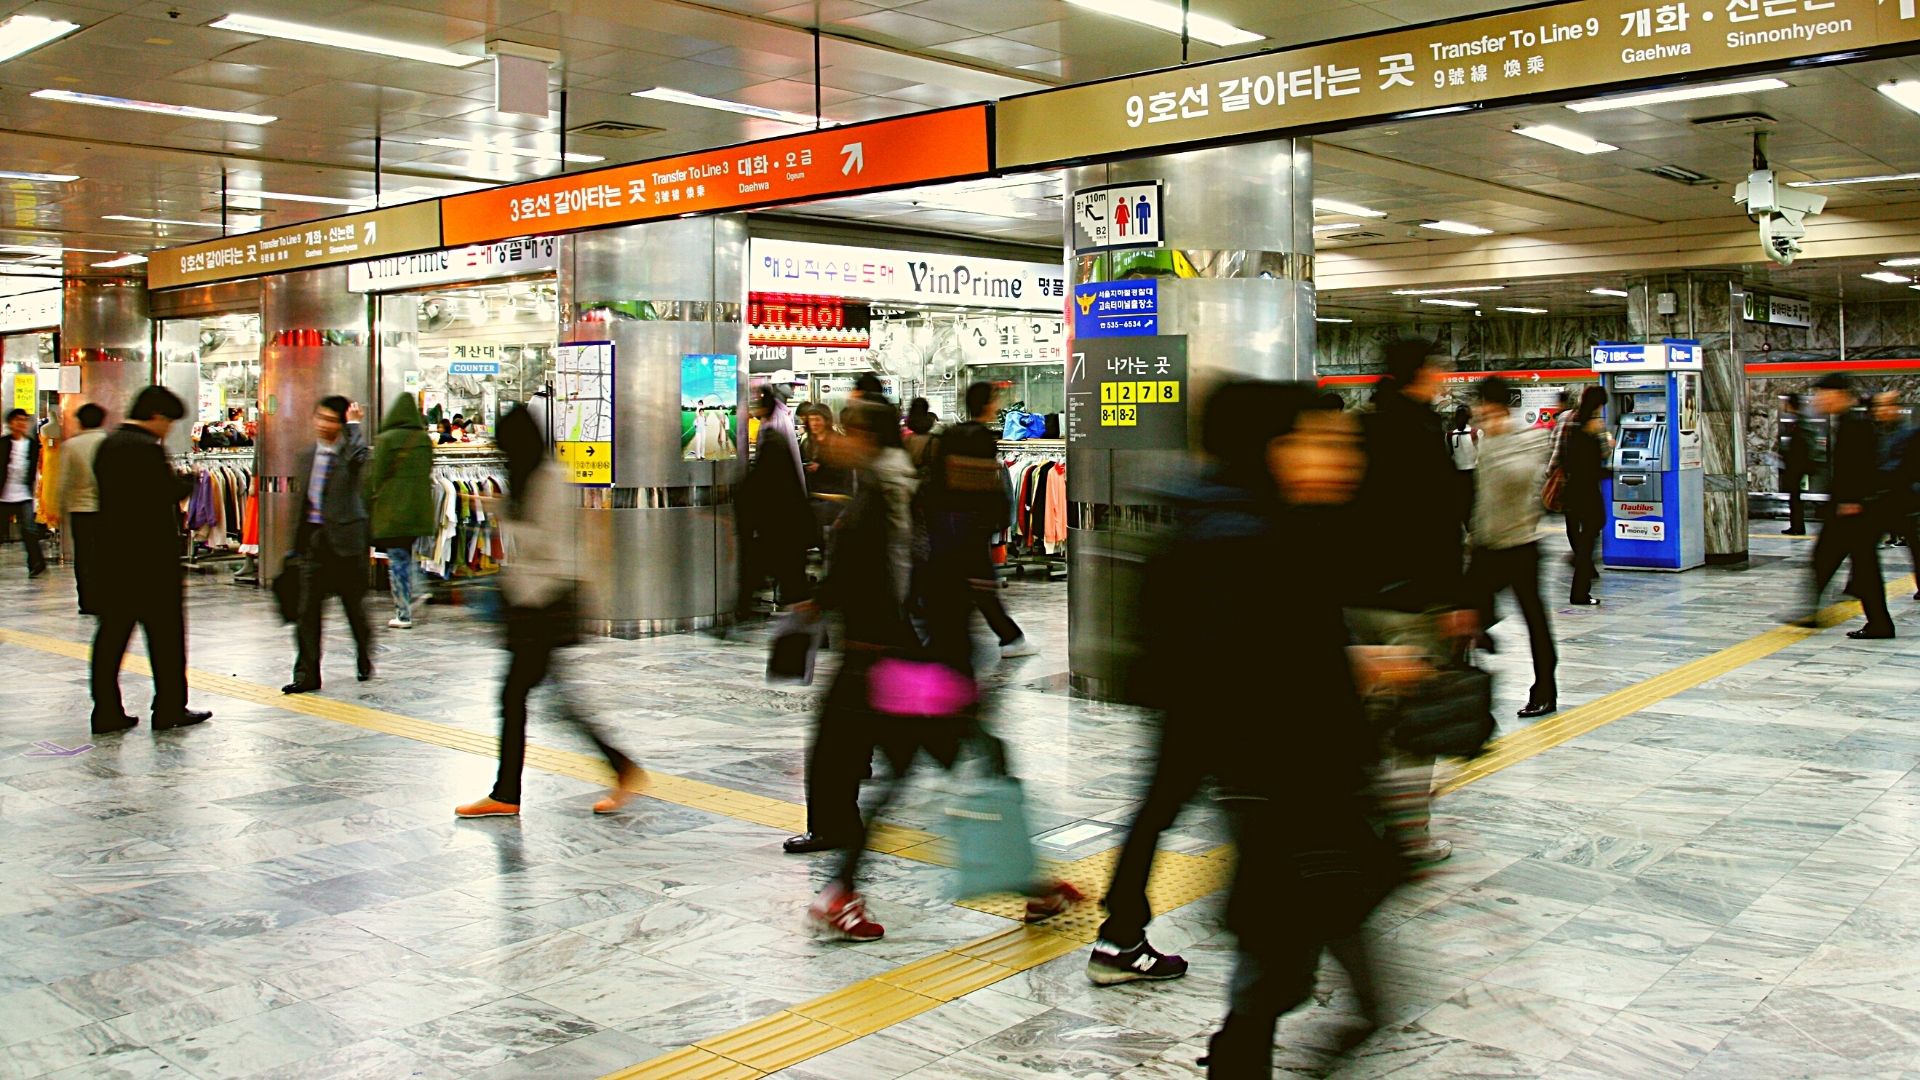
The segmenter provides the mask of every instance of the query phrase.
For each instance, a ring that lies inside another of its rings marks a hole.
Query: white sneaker
[[[1007,659],[1036,655],[1039,650],[1023,635],[1011,641],[1000,646],[1000,658]]]
[[[387,627],[394,629],[407,630],[413,627],[412,621],[395,617],[389,620]]]

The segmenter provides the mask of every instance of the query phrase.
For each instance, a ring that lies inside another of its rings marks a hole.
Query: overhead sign
[[[61,322],[63,292],[60,287],[28,293],[17,294],[0,297],[0,333],[10,333],[19,331],[58,328]]]
[[[1164,217],[1162,213],[1162,185],[1156,181],[1089,187],[1073,194],[1073,250],[1079,254],[1116,249],[1157,247],[1161,246]]]
[[[1158,334],[1158,308],[1157,279],[1147,278],[1075,285],[1073,311],[1075,338],[1152,336]]]
[[[1009,310],[1060,312],[1066,295],[1066,274],[1061,262],[1034,263],[956,255],[775,240],[752,239],[749,246],[749,289],[753,291],[832,296],[920,304],[941,304]]]
[[[996,165],[1005,169],[1457,106],[1492,106],[1510,100],[1819,56],[1890,45],[1910,47],[1920,38],[1920,15],[1913,0],[1576,0],[1572,2],[1149,73],[1007,99],[996,104]]]
[[[1656,343],[1600,343],[1592,348],[1592,370],[1610,372],[1631,371],[1699,370],[1702,366],[1702,353],[1697,341],[1669,339]]]
[[[1069,448],[1185,450],[1187,443],[1187,339],[1182,336],[1097,339],[1076,346],[1067,366],[1067,437]]]
[[[223,281],[350,262],[441,247],[439,206],[435,200],[424,201],[239,235],[158,251],[151,256],[147,278],[150,288],[163,289]]]
[[[988,106],[976,105],[763,140],[738,146],[570,174],[459,195],[442,200],[441,208],[447,245],[465,245],[530,234],[560,232],[807,199],[977,175],[989,171]]]
[[[615,478],[615,348],[611,341],[561,343],[554,348],[554,427],[555,455],[574,484],[590,486],[612,486]]]
[[[453,284],[555,271],[560,241],[554,237],[523,237],[495,243],[437,250],[360,262],[349,266],[348,291],[363,293],[396,291],[442,284]]]
[[[1812,303],[1809,299],[1760,293],[1750,291],[1745,294],[1743,315],[1746,321],[1806,328],[1812,327]]]

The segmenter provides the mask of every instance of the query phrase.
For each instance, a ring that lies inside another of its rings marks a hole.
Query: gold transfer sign
[[[440,212],[438,200],[425,200],[400,206],[319,220],[158,251],[151,256],[148,272],[149,288],[161,289],[210,283],[433,249],[440,247]]]
[[[1583,0],[1488,17],[1393,32],[1041,92],[997,104],[997,167],[1020,167],[1301,128],[1362,118],[1516,99],[1889,46],[1909,52],[1920,39],[1920,4],[1913,0]]]

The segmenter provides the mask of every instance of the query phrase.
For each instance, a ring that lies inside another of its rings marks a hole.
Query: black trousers
[[[313,529],[307,535],[301,567],[301,605],[296,634],[297,650],[294,678],[296,682],[318,686],[321,682],[322,638],[322,612],[325,600],[334,594],[340,597],[356,647],[359,668],[362,672],[371,671],[372,647],[371,628],[363,605],[367,582],[366,555],[342,556],[332,550],[322,529]]]
[[[1531,542],[1508,548],[1477,548],[1473,551],[1469,572],[1469,580],[1478,602],[1480,624],[1484,630],[1497,622],[1495,598],[1500,591],[1511,589],[1527,626],[1533,663],[1534,682],[1529,692],[1529,703],[1557,703],[1557,654],[1548,611],[1540,596],[1538,543]]]
[[[100,614],[100,604],[96,587],[98,557],[97,548],[100,541],[96,513],[68,513],[66,521],[72,539],[74,555],[74,571],[79,611],[83,614]]]
[[[117,678],[136,623],[144,631],[154,686],[152,714],[163,720],[174,717],[185,710],[187,699],[185,624],[182,583],[177,580],[145,583],[141,596],[131,597],[109,596],[101,609],[91,656],[91,685],[94,721],[111,723],[126,713]]]
[[[517,805],[521,802],[521,782],[524,765],[530,692],[552,674],[558,631],[552,619],[534,611],[509,613],[507,641],[510,659],[501,694],[501,725],[499,769],[491,797],[500,802]],[[605,740],[598,727],[582,714],[562,687],[556,686],[559,719],[590,738],[617,776],[634,766],[631,760]]]
[[[1810,611],[1818,611],[1825,589],[1843,561],[1851,560],[1850,579],[1852,590],[1860,599],[1867,618],[1866,630],[1891,632],[1894,628],[1887,605],[1879,560],[1878,544],[1881,531],[1881,519],[1870,506],[1861,513],[1848,516],[1833,515],[1821,530],[1815,542],[1812,563],[1813,572]]]
[[[30,498],[22,502],[0,503],[0,520],[11,519],[17,523],[17,530],[25,551],[26,562],[30,573],[39,573],[45,570],[46,562],[41,540],[41,530],[35,519],[35,504]]]
[[[822,704],[806,763],[807,832],[840,844],[854,843],[863,833],[859,803],[860,784],[870,775],[873,750],[873,723],[867,701],[868,673],[881,655],[878,651],[850,644]]]
[[[1567,505],[1565,509],[1565,527],[1574,562],[1569,601],[1578,605],[1591,598],[1591,587],[1599,575],[1595,560],[1601,532],[1605,525],[1606,513],[1603,505],[1596,502],[1585,506]]]
[[[789,540],[742,528],[740,533],[741,553],[741,578],[737,607],[739,614],[748,614],[753,607],[755,595],[769,576],[775,582],[775,603],[785,606],[811,598],[812,588],[806,573],[808,548]]]
[[[1881,532],[1905,542],[1916,579],[1916,589],[1920,589],[1920,528],[1916,528],[1916,520],[1913,501],[1894,499],[1889,498],[1883,506]]]
[[[1805,529],[1805,522],[1802,486],[1807,474],[1803,471],[1782,470],[1780,482],[1788,495],[1789,503],[1789,532],[1802,533]]]
[[[1154,772],[1145,798],[1129,830],[1103,901],[1108,914],[1099,931],[1101,939],[1128,949],[1142,941],[1153,915],[1146,892],[1160,837],[1169,829],[1205,779],[1205,766],[1186,740],[1174,737],[1163,726]]]

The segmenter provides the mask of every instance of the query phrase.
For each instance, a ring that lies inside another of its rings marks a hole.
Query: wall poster
[[[681,368],[681,426],[680,441],[683,461],[731,460],[738,455],[737,440],[739,366],[737,355],[730,354],[688,354],[683,356]]]

